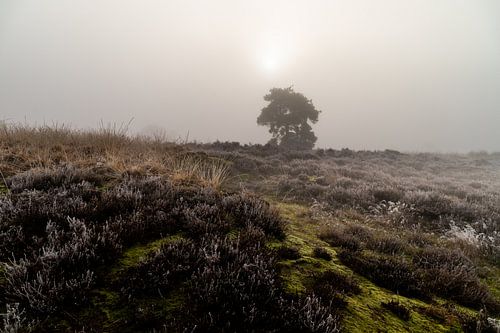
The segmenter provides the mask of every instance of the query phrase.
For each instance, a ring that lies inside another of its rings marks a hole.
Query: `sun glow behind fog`
[[[282,64],[283,62],[282,56],[279,51],[279,50],[274,49],[270,49],[266,51],[265,51],[263,55],[262,54],[261,64],[262,68],[265,72],[272,73],[277,71]]]
[[[264,74],[269,75],[276,75],[280,73],[284,73],[289,70],[297,56],[297,47],[298,41],[291,38],[285,35],[275,31],[272,35],[265,43],[261,43],[257,48],[257,65]]]

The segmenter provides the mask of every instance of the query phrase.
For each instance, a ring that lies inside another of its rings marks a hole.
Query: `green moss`
[[[365,280],[361,282],[362,294],[349,298],[347,312],[344,323],[347,332],[377,332],[381,327],[385,328],[387,332],[449,332],[451,326],[439,322],[439,320],[427,317],[414,310],[427,305],[424,302],[399,296],[376,286],[368,281]],[[384,308],[381,304],[392,300],[397,301],[410,310],[410,321],[404,321],[391,312]]]
[[[139,263],[150,253],[160,248],[164,244],[171,243],[183,239],[182,235],[177,234],[177,235],[168,236],[146,244],[141,244],[135,245],[129,248],[123,252],[122,257],[118,261],[110,270],[110,275],[115,275],[119,272],[129,267],[135,266]]]

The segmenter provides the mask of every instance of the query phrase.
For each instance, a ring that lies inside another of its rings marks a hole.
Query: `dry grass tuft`
[[[176,157],[175,156],[170,160],[169,165],[171,172],[171,179],[175,182],[200,182],[205,185],[215,188],[219,188],[230,175],[230,166],[228,162],[220,159],[209,158],[196,156],[188,156]]]

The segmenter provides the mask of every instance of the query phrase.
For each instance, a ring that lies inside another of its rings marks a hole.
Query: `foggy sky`
[[[257,126],[256,119],[265,103],[262,98],[271,87],[294,86],[296,91],[303,92],[322,112],[317,125],[313,126],[320,147],[363,149],[397,149],[407,151],[441,151],[500,150],[500,0],[312,0],[306,1],[278,0],[172,0],[0,0],[0,120],[72,124],[76,127],[96,127],[101,122],[122,123],[134,118],[132,130],[140,132],[163,127],[172,139],[180,136],[205,141],[222,140],[265,143],[269,138],[266,128]]]

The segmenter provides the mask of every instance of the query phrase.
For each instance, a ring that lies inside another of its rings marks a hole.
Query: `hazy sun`
[[[286,68],[292,65],[294,59],[297,55],[297,40],[286,31],[285,32],[279,31],[267,31],[263,36],[263,38],[259,39],[255,45],[257,53],[253,53],[257,56],[257,65],[263,73],[270,75],[284,72]]]
[[[272,47],[264,51],[261,57],[261,65],[263,70],[268,73],[273,73],[277,71],[283,66],[284,62],[284,56],[282,53],[282,51],[274,47]]]

